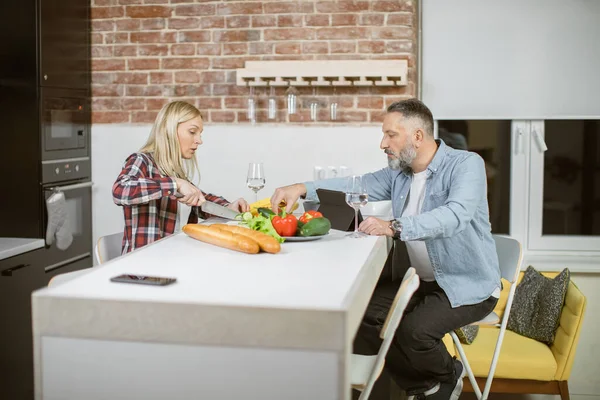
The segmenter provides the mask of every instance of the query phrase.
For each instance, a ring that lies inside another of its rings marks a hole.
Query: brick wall
[[[380,1],[314,1],[308,0],[286,1],[126,0],[92,0],[92,47],[93,123],[152,123],[159,108],[168,101],[179,99],[191,102],[201,110],[205,121],[220,123],[247,122],[245,111],[248,89],[235,84],[235,68],[242,68],[246,60],[335,59],[407,59],[409,67],[409,84],[404,87],[342,87],[335,89],[339,104],[337,123],[366,123],[380,121],[384,107],[395,100],[415,96],[416,72],[416,17],[414,0]],[[298,100],[300,105],[298,114],[289,116],[285,110],[284,88],[278,88],[278,122],[311,122],[305,102],[312,94],[312,88],[301,88]],[[319,121],[328,122],[327,106],[333,94],[333,88],[319,87],[316,92],[320,103]],[[266,88],[257,88],[258,104],[257,122],[266,122]]]

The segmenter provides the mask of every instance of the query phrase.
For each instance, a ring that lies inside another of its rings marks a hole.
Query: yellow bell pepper
[[[254,217],[258,215],[258,208],[271,208],[271,201],[270,196],[269,198],[265,198],[251,204],[250,205],[250,211]],[[292,212],[298,208],[299,206],[298,202],[296,202],[292,208]],[[283,201],[281,204],[280,202],[280,207],[284,207],[286,205]]]

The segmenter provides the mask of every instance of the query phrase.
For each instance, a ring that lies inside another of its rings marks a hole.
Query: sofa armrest
[[[587,301],[584,295],[572,281],[569,284],[565,298],[565,303],[562,310],[559,326],[557,330],[554,343],[550,347],[557,363],[557,370],[555,379],[559,381],[568,380],[573,365],[576,349],[578,343],[585,310]]]

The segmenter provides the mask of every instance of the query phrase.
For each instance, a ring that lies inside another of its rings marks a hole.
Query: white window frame
[[[570,251],[599,253],[600,247],[600,236],[566,235],[542,235],[543,214],[544,176],[544,152],[541,147],[545,137],[545,120],[532,120],[528,131],[530,155],[529,216],[528,236],[527,241],[529,250],[538,251],[547,251],[558,252]]]
[[[527,234],[529,227],[529,209],[528,205],[529,185],[529,162],[530,144],[529,139],[530,121],[526,120],[513,120],[511,126],[511,164],[510,207],[509,211],[510,217],[510,236],[518,240],[522,245],[524,249],[527,249]]]

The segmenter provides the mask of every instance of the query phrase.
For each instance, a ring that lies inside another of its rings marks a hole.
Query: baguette
[[[195,224],[186,224],[182,230],[189,236],[200,241],[228,249],[251,254],[255,254],[259,252],[259,246],[257,242],[245,236],[236,234],[235,233],[203,225]]]
[[[231,232],[235,234],[242,235],[251,239],[257,242],[261,250],[270,253],[274,254],[279,252],[281,248],[280,243],[273,237],[267,234],[244,227],[232,225],[222,224],[213,224],[214,227],[220,229],[225,230]]]

